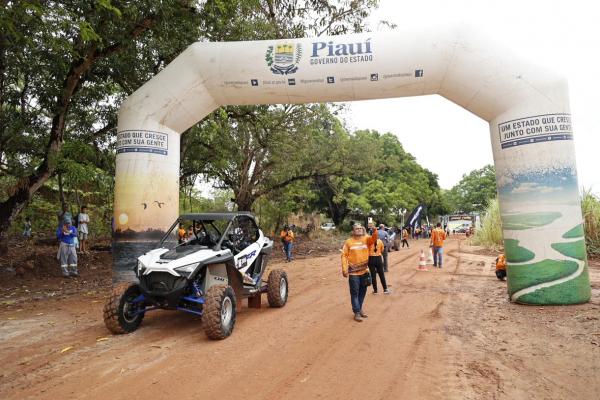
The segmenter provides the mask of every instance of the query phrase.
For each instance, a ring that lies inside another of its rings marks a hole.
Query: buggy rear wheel
[[[144,307],[143,301],[133,302],[142,294],[138,284],[126,283],[114,287],[104,306],[103,313],[104,322],[107,328],[114,334],[121,334],[133,332],[139,327],[144,317],[144,312],[142,311]]]
[[[288,296],[288,282],[287,273],[283,270],[277,269],[270,272],[268,279],[268,291],[267,291],[269,306],[279,308],[284,306],[286,304]]]
[[[230,286],[220,285],[215,285],[208,289],[206,296],[206,301],[204,305],[203,321],[202,322],[203,328],[208,338],[215,340],[226,339],[232,332],[235,324],[236,316],[236,300],[234,292]]]

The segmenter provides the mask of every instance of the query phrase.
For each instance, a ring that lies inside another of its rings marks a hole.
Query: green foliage
[[[211,197],[207,198],[202,196],[197,190],[193,189],[190,191],[180,192],[180,203],[179,212],[182,213],[217,212],[225,212],[232,211],[232,204],[230,199],[232,195],[231,191],[225,190],[217,190],[213,192]]]
[[[339,225],[347,214],[359,220],[369,215],[376,215],[378,220],[391,224],[399,221],[402,209],[409,210],[424,202],[432,212],[438,213],[444,210],[436,175],[420,166],[410,154],[405,151],[395,135],[389,133],[383,134],[370,130],[361,130],[351,135],[347,145],[346,157],[347,173],[341,178],[331,178],[315,181],[320,196],[316,206],[329,213],[334,222]]]
[[[582,198],[582,211],[584,222],[584,226],[586,245],[588,255],[600,255],[600,200],[589,190],[583,189]]]
[[[314,177],[339,174],[344,170],[343,151],[347,135],[326,105],[312,105],[304,106],[290,105],[286,106],[246,106],[221,108],[188,132],[182,139],[182,177],[192,177],[201,174],[206,178],[215,181],[218,187],[231,190],[239,210],[250,210],[255,200],[299,181]]]
[[[364,31],[366,18],[378,2],[374,0],[347,1],[283,0],[274,2],[209,0],[205,2],[140,0],[133,2],[118,0],[43,2],[33,1],[8,2],[0,14],[0,109],[0,185],[3,210],[0,229],[4,229],[28,202],[32,202],[25,212],[36,216],[41,230],[51,226],[52,214],[62,196],[73,207],[86,203],[98,213],[91,221],[110,221],[114,182],[114,138],[118,109],[125,97],[157,73],[191,43],[199,40],[228,41],[342,34]],[[182,137],[182,210],[223,208],[232,196],[241,208],[250,209],[258,198],[276,204],[279,213],[297,210],[300,205],[307,207],[316,202],[313,180],[330,179],[343,190],[335,198],[336,202],[349,190],[359,192],[366,178],[354,179],[354,172],[373,163],[363,159],[364,144],[349,135],[335,116],[335,108],[323,105],[223,107]],[[226,200],[203,201],[193,189],[198,177],[210,180],[231,191]],[[379,186],[374,183],[367,187],[367,199],[382,210],[402,195],[401,191],[386,197],[376,193]],[[13,193],[24,188],[26,196],[17,198]],[[34,193],[43,190],[42,198]]]
[[[476,212],[482,212],[487,206],[489,200],[494,199],[497,195],[496,186],[495,171],[493,165],[487,165],[480,169],[471,171],[468,175],[464,175],[459,183],[446,193],[447,200],[453,212],[461,212],[465,213]]]
[[[481,219],[481,227],[475,231],[475,235],[473,241],[474,244],[484,246],[493,249],[498,249],[502,247],[503,243],[502,224],[499,207],[499,203],[497,197],[488,201],[488,205]]]
[[[157,2],[152,0],[124,1],[120,0],[72,1],[7,1],[0,14],[0,184],[13,183],[7,189],[0,205],[0,239],[15,218],[49,179],[58,174],[63,176],[66,188],[72,193],[101,192],[112,202],[112,176],[114,172],[114,139],[118,108],[125,97],[154,75],[187,46],[201,37],[198,11],[191,0]]]

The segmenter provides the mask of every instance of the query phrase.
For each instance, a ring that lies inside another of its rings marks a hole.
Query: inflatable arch
[[[212,43],[199,42],[190,46],[167,67],[128,98],[120,110],[118,127],[114,213],[113,280],[128,279],[132,261],[142,252],[148,235],[164,232],[178,215],[179,197],[180,135],[218,107],[225,105],[328,102],[439,94],[489,122],[508,265],[508,284],[510,300],[527,304],[570,304],[586,302],[591,297],[576,170],[567,83],[563,77],[519,58],[465,27],[380,34],[369,33],[330,37],[244,42]],[[456,134],[451,126],[439,135]]]

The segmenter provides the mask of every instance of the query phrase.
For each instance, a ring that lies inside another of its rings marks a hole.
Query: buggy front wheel
[[[202,323],[204,331],[208,338],[216,340],[224,339],[231,335],[235,324],[236,316],[236,298],[233,290],[230,286],[220,285],[216,285],[209,288],[206,294],[206,298],[204,306],[203,319]]]
[[[104,306],[103,313],[104,322],[109,331],[115,334],[121,334],[133,332],[138,328],[144,318],[144,314],[143,310],[144,306],[143,301],[140,301],[141,290],[137,284],[125,283],[114,287]]]

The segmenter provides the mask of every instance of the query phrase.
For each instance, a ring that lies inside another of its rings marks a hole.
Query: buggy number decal
[[[242,256],[238,259],[237,264],[238,264],[237,267],[239,269],[245,268],[248,264],[249,260],[251,259],[256,255],[257,251],[258,250],[255,250],[250,253],[244,256]]]

